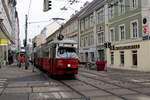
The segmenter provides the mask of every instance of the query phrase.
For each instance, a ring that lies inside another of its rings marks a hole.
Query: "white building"
[[[61,24],[59,22],[55,21],[51,23],[44,27],[44,28],[41,32],[42,37],[44,34],[44,39],[45,41],[43,42],[46,42],[46,38],[52,34],[61,27]]]

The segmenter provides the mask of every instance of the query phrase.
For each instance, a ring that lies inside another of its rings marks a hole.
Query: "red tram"
[[[77,54],[77,42],[76,42],[72,40],[64,40],[58,41],[60,40],[54,40],[54,41],[47,43],[44,44],[39,47],[36,47],[36,49],[34,53],[34,60],[35,66],[39,67],[39,68],[44,70],[53,75],[58,75],[71,74],[73,75],[78,74],[78,59],[79,61]]]

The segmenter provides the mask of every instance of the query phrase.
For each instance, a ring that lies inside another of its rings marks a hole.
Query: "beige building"
[[[63,25],[63,29],[62,32],[65,38],[67,38],[73,40],[78,41],[78,18],[77,18],[79,13],[74,14],[76,15],[72,15],[72,17]]]

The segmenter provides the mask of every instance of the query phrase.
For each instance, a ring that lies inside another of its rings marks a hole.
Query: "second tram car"
[[[35,53],[34,54],[34,61],[35,65],[41,69],[42,69],[53,75],[58,75],[71,74],[73,75],[78,74],[78,61],[79,59],[77,53],[77,42],[73,40],[64,40],[58,41],[60,40],[54,40],[54,41],[44,44],[37,48],[36,49]]]

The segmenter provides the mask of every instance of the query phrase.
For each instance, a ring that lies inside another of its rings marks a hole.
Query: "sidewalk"
[[[0,100],[29,100],[29,95],[32,91],[32,86],[33,86],[41,82],[43,82],[43,84],[46,80],[47,81],[39,70],[35,68],[34,70],[35,70],[33,73],[32,69],[33,71],[33,67],[31,64],[26,71],[24,66],[23,66],[20,68],[15,65],[17,64],[13,64],[11,65],[3,66],[0,70]]]

